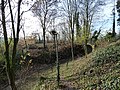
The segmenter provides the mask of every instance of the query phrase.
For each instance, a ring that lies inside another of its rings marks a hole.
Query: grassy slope
[[[107,90],[111,90],[109,87],[113,85],[111,85],[112,81],[113,83],[115,82],[117,83],[119,79],[117,79],[115,78],[119,78],[120,74],[119,66],[118,68],[115,68],[116,64],[112,63],[108,63],[98,67],[96,66],[94,66],[92,59],[93,54],[97,51],[94,52],[88,55],[88,58],[86,58],[84,57],[77,60],[71,61],[68,63],[68,67],[67,64],[67,63],[60,65],[61,82],[61,86],[62,90],[95,90],[103,90],[108,87],[108,88]],[[38,76],[38,73],[34,73],[30,78],[27,78],[26,83],[21,87],[22,89],[18,88],[21,90],[56,90],[56,80],[55,82],[56,76],[56,67],[53,67],[52,71],[51,69],[50,69],[40,72]],[[113,89],[113,87],[111,87],[112,89],[113,90],[117,90],[115,89]],[[116,43],[112,43],[113,46]],[[100,88],[101,87],[103,88]]]

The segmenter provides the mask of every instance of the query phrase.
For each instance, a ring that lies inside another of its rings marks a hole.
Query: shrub
[[[115,45],[108,46],[108,47],[100,50],[95,53],[96,54],[92,56],[94,57],[92,58],[96,66],[97,65],[103,65],[104,64],[113,62],[114,63],[120,60],[120,48],[119,44],[115,44]]]
[[[120,90],[120,77],[113,77],[106,79],[101,86],[103,90]]]
[[[7,82],[8,84],[7,79],[6,71],[5,67],[6,69],[5,64],[4,50],[3,44],[0,43],[0,86],[0,90],[3,90],[1,88],[3,88],[5,84],[6,86]]]
[[[27,46],[30,48],[28,49],[38,49],[38,46],[36,45],[31,44]]]
[[[38,51],[34,50],[36,51],[32,51],[35,49],[31,49],[30,53],[32,53],[31,56],[32,61],[33,59],[33,63],[37,63],[35,62],[42,64],[48,64],[55,63],[56,59],[56,51],[53,49],[49,50],[39,49]],[[70,59],[71,59],[71,47],[72,46],[69,45],[65,46],[59,47],[58,52],[58,56],[60,63],[65,62]],[[76,58],[81,57],[85,55],[85,53],[84,49],[82,45],[79,45],[75,44],[73,48],[74,48],[74,57]],[[92,46],[91,45],[87,45],[88,53],[88,54],[92,52]],[[36,56],[35,54],[36,52]]]
[[[93,83],[87,86],[87,90],[120,90],[120,77],[116,76],[118,77],[108,77],[110,78],[106,77],[102,80],[101,79],[101,83]]]

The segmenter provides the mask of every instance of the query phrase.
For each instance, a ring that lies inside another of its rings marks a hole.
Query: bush
[[[33,63],[37,63],[35,62],[42,64],[49,64],[57,62],[56,61],[56,51],[54,49],[48,50],[40,49],[36,51],[37,50],[33,51],[35,49],[31,49],[30,54],[31,52],[31,57],[30,57],[33,61]],[[71,59],[71,46],[70,45],[66,45],[68,46],[59,47],[58,52],[58,56],[60,63],[67,62],[67,60]],[[74,57],[76,58],[81,57],[85,55],[85,53],[84,49],[82,45],[79,45],[75,44],[73,48],[74,50]],[[88,54],[92,52],[92,46],[91,45],[87,45],[88,53]]]
[[[36,45],[31,44],[27,46],[30,48],[28,49],[38,49],[38,46]]]
[[[112,63],[110,62],[114,63],[120,60],[120,48],[119,44],[115,44],[115,45],[108,46],[107,48],[103,49],[100,50],[96,52],[92,59],[93,59],[93,60],[96,66],[97,65],[102,65],[108,63]]]
[[[120,90],[120,79],[117,75],[116,77],[112,77],[105,80],[101,86],[103,90]]]
[[[102,83],[93,83],[87,86],[87,90],[120,90],[120,77],[116,76],[114,77],[106,77],[102,80],[100,82]]]
[[[6,85],[8,83],[7,80],[6,70],[5,63],[4,50],[3,44],[0,44],[0,90],[3,90],[1,88],[5,86],[3,85]]]

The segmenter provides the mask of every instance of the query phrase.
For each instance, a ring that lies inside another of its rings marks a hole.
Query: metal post
[[[56,53],[56,62],[57,74],[57,85],[59,88],[60,78],[60,69],[58,57],[58,42],[57,37],[58,33],[54,30],[53,30],[49,33],[54,36],[54,40]]]
[[[58,45],[57,34],[55,34],[56,47],[56,61],[57,73],[57,86],[59,87],[60,75],[59,69],[60,69],[58,57]]]

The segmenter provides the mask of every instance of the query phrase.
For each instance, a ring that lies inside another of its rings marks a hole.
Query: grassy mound
[[[47,63],[48,64],[55,63],[56,59],[54,58],[56,58],[55,53],[56,55],[55,48],[53,49],[46,49],[48,50],[41,49],[37,49],[36,51],[35,47],[31,49],[30,47],[31,58],[33,61],[33,63],[38,63],[43,64]],[[69,58],[70,60],[72,55],[71,50],[71,46],[69,45],[65,46],[59,46],[58,53],[58,57],[61,63],[62,62],[66,62]],[[76,58],[81,57],[85,55],[85,53],[84,49],[82,45],[79,45],[75,44],[73,49],[74,51],[74,57]],[[88,53],[92,52],[92,47],[89,45],[87,45],[88,51]]]
[[[83,73],[87,76],[85,77],[89,79],[84,82],[88,82],[90,83],[86,85],[86,89],[90,90],[90,89],[94,90],[92,89],[103,90],[119,90],[120,88],[120,73],[119,75],[120,69],[119,71],[120,65],[120,42],[115,42],[117,43],[113,43],[107,47],[96,51],[93,55],[92,58],[92,65],[91,63],[90,67],[87,68],[83,71],[86,73]],[[90,81],[88,80],[91,79]]]
[[[100,48],[98,49],[94,52],[90,54],[89,54],[87,58],[83,57],[79,59],[74,61],[70,61],[67,67],[67,63],[61,64],[60,67],[60,79],[61,77],[60,86],[60,90],[119,90],[120,88],[120,58],[120,41],[116,42],[115,42],[102,49]],[[24,85],[21,90],[39,90],[43,89],[44,90],[57,90],[56,85],[56,77],[57,73],[56,71],[56,67],[53,67],[52,71],[50,68],[49,68],[45,70],[42,73],[41,70],[38,77],[36,73],[35,72],[32,76],[35,80],[31,82],[30,82],[29,78],[27,79],[29,83],[24,84]]]
[[[115,63],[119,61],[120,61],[120,48],[119,44],[114,44],[116,45],[111,45],[106,48],[99,50],[94,54],[93,59],[95,65],[97,66],[100,65],[98,66],[103,65],[109,63]]]

